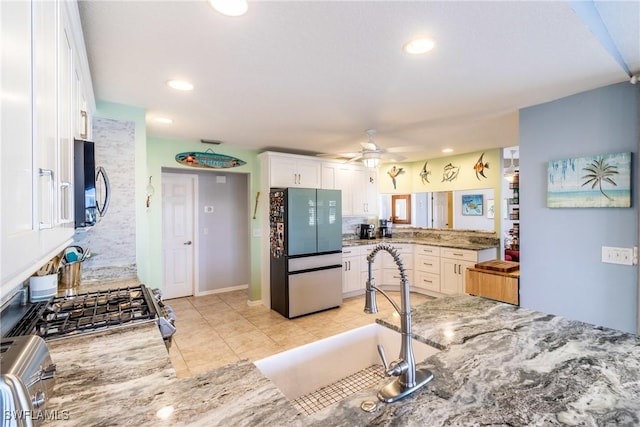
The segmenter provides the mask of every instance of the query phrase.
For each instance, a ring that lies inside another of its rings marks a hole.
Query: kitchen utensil
[[[64,251],[64,256],[65,260],[67,263],[71,263],[79,261],[82,257],[84,250],[79,246],[68,246]]]
[[[89,258],[92,254],[90,250],[91,249],[87,249],[83,254],[80,260],[80,262],[84,261],[84,260]]]
[[[39,269],[37,270],[36,275],[39,276],[43,276],[51,274],[54,270],[55,266],[55,262],[53,258],[52,260],[50,260]]]

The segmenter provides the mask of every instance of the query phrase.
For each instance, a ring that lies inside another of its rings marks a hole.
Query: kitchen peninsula
[[[363,391],[310,416],[300,415],[270,381],[250,362],[241,362],[188,378],[176,378],[156,327],[140,328],[51,343],[52,358],[58,365],[58,378],[49,409],[66,413],[67,420],[49,420],[43,425],[156,425],[247,425],[345,426],[362,425],[550,425],[555,424],[586,425],[637,425],[640,421],[640,339],[633,335],[480,298],[462,295],[439,298],[420,305],[413,312],[413,333],[416,338],[442,350],[422,363],[435,373],[435,380],[415,394],[394,404],[382,404],[372,413],[361,411],[360,405],[363,400],[374,400],[378,387]],[[378,319],[381,324],[398,329],[397,319]]]

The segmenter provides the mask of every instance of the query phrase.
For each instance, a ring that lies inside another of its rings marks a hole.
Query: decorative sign
[[[631,152],[607,154],[593,156],[549,161],[548,166],[547,201],[547,207],[552,208],[618,207],[631,207]]]
[[[186,166],[200,168],[212,168],[216,169],[229,168],[241,166],[246,164],[246,162],[235,157],[215,153],[209,149],[205,152],[185,152],[177,154],[174,158],[177,162]]]

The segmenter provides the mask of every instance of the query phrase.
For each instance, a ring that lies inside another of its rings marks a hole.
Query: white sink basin
[[[400,350],[401,336],[398,332],[374,323],[282,352],[254,362],[260,371],[268,378],[273,381],[283,394],[290,400],[296,399],[375,364],[381,364],[376,345],[383,344],[389,362],[397,359]],[[438,349],[413,339],[412,344],[416,363],[422,362],[425,358],[438,352]]]

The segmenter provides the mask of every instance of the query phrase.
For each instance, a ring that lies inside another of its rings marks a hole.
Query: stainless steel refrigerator
[[[341,190],[333,190],[290,188],[274,189],[270,190],[270,274],[271,308],[288,318],[292,318],[339,306],[342,302],[342,235]]]

